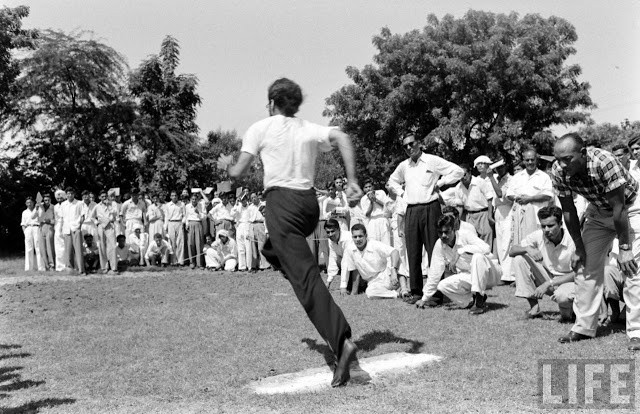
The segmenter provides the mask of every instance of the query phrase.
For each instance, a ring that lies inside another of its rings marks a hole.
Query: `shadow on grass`
[[[410,348],[405,352],[410,353],[419,353],[424,343],[420,341],[399,337],[389,330],[383,331],[374,330],[363,335],[358,339],[354,341],[360,351],[364,351],[368,352],[373,350],[379,345],[387,343],[392,343],[409,344]],[[318,344],[316,339],[305,338],[300,341],[305,343],[310,349],[322,354],[328,366],[333,367],[335,361],[335,357],[329,346],[323,343]]]
[[[0,408],[0,412],[4,414],[32,413],[37,413],[43,408],[52,408],[61,405],[67,404],[71,404],[75,403],[75,399],[66,398],[62,399],[56,398],[50,398],[37,401],[32,401],[17,407],[5,408]]]
[[[0,350],[11,349],[16,349],[21,348],[21,345],[11,344],[0,344]]]
[[[508,305],[500,303],[490,302],[486,302],[485,305],[485,311],[484,313],[490,312],[502,309],[508,307]],[[468,311],[468,308],[466,308],[462,307],[457,304],[453,303],[447,303],[445,309],[449,311],[463,310]]]
[[[12,358],[25,358],[31,356],[31,354],[29,353],[11,353],[13,354],[0,355],[0,360],[2,360]]]

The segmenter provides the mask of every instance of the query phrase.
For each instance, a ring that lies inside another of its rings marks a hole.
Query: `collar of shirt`
[[[570,239],[571,237],[567,231],[563,229],[563,235],[561,240],[557,245],[545,237],[543,231],[543,241],[548,247],[552,248],[556,248],[560,246],[565,247],[565,248],[569,246],[571,240]]]

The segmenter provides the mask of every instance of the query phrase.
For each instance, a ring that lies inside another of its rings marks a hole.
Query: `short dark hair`
[[[374,186],[374,182],[373,179],[369,178],[368,178],[366,179],[365,179],[363,184],[366,186],[368,184],[372,184],[370,185]]]
[[[75,195],[76,193],[76,191],[71,187],[67,187],[65,190],[66,193],[69,193],[70,192]]]
[[[81,196],[85,197],[83,196],[87,195],[87,196],[91,193],[89,192],[91,191],[86,190],[82,191]]]
[[[626,153],[629,153],[629,148],[627,145],[619,143],[614,146],[613,145],[612,151],[622,150]]]
[[[537,214],[539,220],[543,220],[551,217],[555,217],[558,224],[562,224],[563,213],[562,209],[556,206],[552,205],[551,206],[547,206],[540,209]]]
[[[469,164],[465,163],[461,163],[460,165],[459,163],[459,167],[467,172],[471,172],[472,170]]]
[[[154,239],[163,239],[163,237],[161,233],[155,233],[154,235]]]
[[[340,228],[338,221],[335,219],[331,218],[327,220],[324,225],[324,229],[332,229],[336,230]]]
[[[274,102],[275,106],[286,116],[292,116],[299,111],[298,109],[303,100],[302,92],[300,86],[291,80],[286,78],[280,78],[273,82],[268,89],[268,99]]]
[[[121,234],[117,236],[116,239],[118,241],[122,239],[126,241],[126,236],[122,234]]]
[[[51,194],[49,193],[44,193],[42,196],[43,200],[45,198],[50,198],[51,200]]]
[[[456,227],[456,218],[455,218],[451,215],[446,214],[448,215],[442,215],[438,218],[437,223],[437,229],[441,229],[446,227],[450,227],[451,229],[455,229]]]
[[[93,239],[93,235],[91,234],[85,234],[83,237],[85,241],[89,239],[89,238]]]
[[[25,202],[30,201],[34,201],[33,197],[32,196],[28,196],[25,198]]]
[[[358,231],[363,231],[365,235],[367,235],[367,231],[365,226],[361,223],[356,223],[351,227],[351,231],[352,233],[355,231],[360,230]]]
[[[447,205],[443,207],[442,206],[441,213],[443,215],[453,215],[457,220],[458,218],[459,220],[460,214],[459,210],[455,207],[453,206]]]

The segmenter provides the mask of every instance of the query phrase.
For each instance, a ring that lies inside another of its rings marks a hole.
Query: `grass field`
[[[54,281],[58,273],[27,278],[20,259],[0,260],[0,413],[40,412],[45,413],[218,413],[319,413],[538,412],[537,360],[553,358],[631,358],[623,330],[602,329],[597,339],[568,345],[559,344],[556,339],[570,329],[570,325],[558,323],[554,305],[548,298],[543,301],[544,320],[522,321],[527,302],[514,298],[514,289],[504,285],[489,292],[489,312],[475,317],[450,305],[421,311],[398,300],[367,300],[364,295],[342,297],[334,290],[334,297],[351,323],[360,358],[394,352],[421,352],[444,356],[444,361],[417,369],[386,376],[368,385],[349,385],[343,388],[298,395],[256,395],[246,386],[251,380],[321,366],[330,360],[328,349],[305,316],[287,281],[277,272],[246,274],[183,270],[133,272],[119,276],[73,277]]]

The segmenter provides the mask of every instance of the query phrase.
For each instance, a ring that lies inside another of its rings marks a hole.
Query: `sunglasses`
[[[412,143],[404,144],[403,147],[405,149],[412,149],[414,144],[413,141]]]

